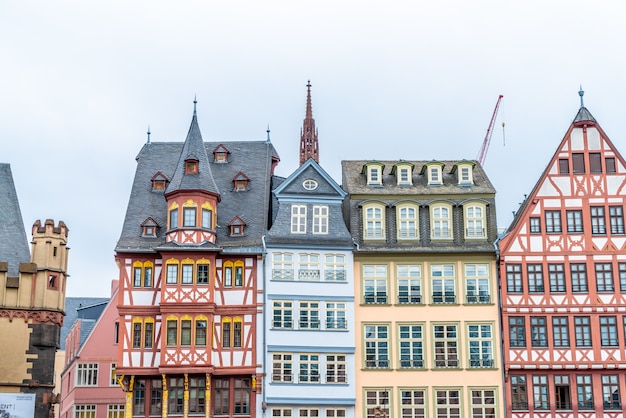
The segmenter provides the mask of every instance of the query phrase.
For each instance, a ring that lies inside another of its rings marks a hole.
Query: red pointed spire
[[[307,93],[306,114],[301,131],[300,148],[300,165],[301,165],[310,158],[312,158],[319,163],[319,155],[318,134],[315,125],[315,121],[312,116],[311,94],[310,90],[311,86],[310,79],[307,84]]]

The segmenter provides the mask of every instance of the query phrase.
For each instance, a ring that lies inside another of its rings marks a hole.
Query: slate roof
[[[217,236],[215,249],[232,250],[250,248],[261,249],[263,244],[261,238],[267,229],[269,209],[272,157],[278,159],[278,155],[272,144],[266,141],[233,141],[231,142],[204,142],[204,150],[207,154],[209,166],[216,189],[220,191],[221,199],[217,208]],[[183,159],[183,142],[152,142],[144,145],[137,156],[137,166],[121,235],[116,247],[117,252],[154,252],[155,248],[165,244],[167,209],[164,191],[152,191],[151,178],[159,171],[169,179],[174,179],[179,159]],[[230,237],[228,224],[236,215],[249,222],[243,236]],[[149,217],[158,222],[157,236],[152,238],[141,237],[141,224]],[[234,191],[233,177],[241,170],[251,179],[247,191]],[[215,163],[211,151],[223,143],[230,151],[228,163]],[[188,249],[189,247],[168,242],[167,247],[174,246]],[[192,132],[197,123],[194,116],[190,135],[196,135]]]
[[[109,300],[108,298],[80,297],[66,297],[65,304],[65,315],[63,327],[61,328],[60,341],[60,349],[65,350],[65,342],[67,335],[77,320],[81,319],[83,322],[81,326],[81,346],[93,327],[93,326],[104,310]]]
[[[583,106],[581,106],[575,117],[573,121],[574,123],[578,122],[587,121],[591,121],[595,123],[596,121],[587,108]]]
[[[17,195],[11,171],[10,165],[5,163],[0,163],[0,262],[8,262],[8,277],[18,277],[19,273],[19,263],[26,263],[30,262],[30,252],[20,209]]]
[[[422,195],[426,196],[431,195],[481,194],[492,194],[497,192],[480,165],[475,161],[466,161],[475,164],[473,171],[474,184],[469,186],[459,185],[456,176],[452,171],[455,165],[465,160],[443,161],[435,161],[444,164],[442,171],[443,184],[436,186],[428,186],[427,174],[421,174],[424,165],[435,162],[434,161],[402,161],[413,165],[413,186],[399,186],[394,175],[391,175],[392,167],[399,161],[374,161],[377,163],[382,163],[385,167],[383,173],[383,186],[367,186],[367,175],[362,174],[363,165],[374,162],[370,160],[353,160],[349,161],[343,160],[342,165],[342,188],[352,195]]]

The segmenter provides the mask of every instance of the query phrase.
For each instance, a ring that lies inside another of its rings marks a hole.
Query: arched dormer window
[[[215,163],[227,163],[228,161],[228,154],[230,154],[230,152],[224,145],[220,144],[213,150],[214,160]]]
[[[152,191],[164,191],[166,187],[168,181],[165,175],[164,176],[161,172],[157,172],[151,179],[152,189]]]
[[[465,230],[465,239],[486,239],[486,231],[485,227],[486,223],[486,205],[481,202],[468,202],[463,205]]]
[[[244,235],[244,232],[246,224],[240,217],[236,216],[230,221],[228,225],[230,230],[230,236],[239,236]]]
[[[430,204],[431,240],[448,240],[453,238],[452,231],[452,205],[445,203]]]
[[[374,202],[363,205],[362,211],[363,221],[363,240],[385,240],[385,206],[381,203]]]
[[[436,161],[431,161],[433,162],[426,163],[423,167],[420,174],[427,174],[427,184],[430,186],[438,186],[443,184],[443,170],[444,164]]]
[[[404,203],[397,206],[396,209],[397,237],[400,240],[414,240],[419,239],[419,209],[417,205],[409,203]]]
[[[194,157],[191,157],[185,160],[185,174],[197,174],[198,172],[198,164],[199,160]]]
[[[400,186],[408,186],[412,185],[412,175],[414,166],[412,163],[401,161],[393,166],[391,172],[392,175],[395,175],[396,179],[396,184]]]
[[[141,224],[142,232],[142,237],[147,237],[149,238],[156,237],[156,234],[158,225],[154,220],[153,218],[149,217]]]
[[[454,165],[451,171],[451,175],[456,173],[457,177],[457,184],[461,186],[468,186],[473,185],[473,169],[475,164],[469,161],[461,161]]]
[[[237,191],[243,191],[247,190],[249,181],[249,178],[241,171],[237,173],[237,174],[233,179],[234,186],[234,190]]]
[[[363,166],[362,173],[366,175],[367,185],[379,186],[383,184],[382,175],[383,177],[384,164],[377,162],[369,162]]]

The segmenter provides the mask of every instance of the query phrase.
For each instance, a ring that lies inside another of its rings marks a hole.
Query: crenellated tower
[[[314,159],[315,161],[319,163],[319,153],[318,134],[312,114],[311,93],[310,79],[307,84],[307,95],[306,112],[305,117],[301,131],[300,148],[300,165],[302,165],[310,158]]]

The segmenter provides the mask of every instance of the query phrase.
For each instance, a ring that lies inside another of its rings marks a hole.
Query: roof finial
[[[583,100],[584,92],[582,88],[582,85],[580,85],[580,89],[578,93],[580,97],[581,107],[581,108],[584,107],[584,102]]]
[[[272,142],[270,140],[270,127],[268,122],[266,133],[267,131],[267,143],[268,143]]]
[[[150,144],[150,136],[151,132],[150,129],[150,125],[148,125],[147,138],[147,144]]]
[[[194,116],[197,115],[196,110],[197,99],[195,93],[194,96],[194,102],[193,100],[194,105],[194,109],[193,114]]]

